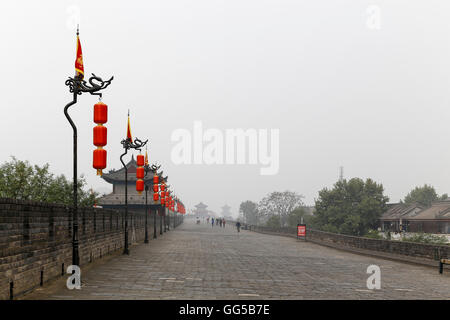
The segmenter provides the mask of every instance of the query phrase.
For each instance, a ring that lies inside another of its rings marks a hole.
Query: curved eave
[[[101,177],[107,182],[113,184],[122,184],[124,183],[124,179],[111,178],[104,175]],[[148,185],[153,185],[153,178],[151,177],[144,179],[145,184]],[[138,180],[134,177],[129,177],[127,181],[130,185],[130,183],[134,183]]]

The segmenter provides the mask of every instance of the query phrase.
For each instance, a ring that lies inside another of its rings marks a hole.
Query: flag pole
[[[80,266],[78,227],[78,192],[77,169],[77,128],[68,112],[69,107],[77,103],[77,97],[83,93],[89,93],[101,97],[102,93],[98,91],[105,89],[109,85],[113,79],[113,77],[106,81],[103,81],[101,77],[97,77],[93,73],[89,80],[90,86],[83,80],[83,76],[80,76],[78,71],[76,69],[74,78],[70,77],[65,81],[65,85],[69,87],[69,92],[73,94],[73,98],[64,108],[64,113],[73,130],[73,189],[72,228],[72,265]],[[79,44],[79,27],[77,24],[77,48]],[[84,67],[83,69],[83,75],[84,73]],[[76,62],[77,64],[78,55]],[[97,82],[92,82],[94,80]]]
[[[128,111],[127,134],[126,139],[122,140],[121,143],[126,151],[120,156],[120,160],[124,168],[125,172],[125,213],[124,236],[124,249],[123,254],[129,255],[130,251],[129,252],[128,239],[128,193],[128,169],[123,161],[123,157],[127,154],[128,150],[133,149],[141,151],[141,148],[145,146],[148,140],[144,141],[144,142],[137,138],[136,137],[134,143],[131,136],[131,131],[129,117],[129,109]],[[130,137],[128,137],[128,133],[130,133]]]

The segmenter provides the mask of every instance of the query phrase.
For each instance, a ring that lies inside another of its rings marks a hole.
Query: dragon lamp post
[[[140,151],[143,146],[145,146],[148,140],[147,140],[143,142],[137,138],[136,137],[133,144],[132,140],[127,138],[127,139],[122,140],[121,143],[126,151],[120,156],[120,160],[125,170],[125,224],[124,229],[125,227],[124,233],[125,237],[124,250],[123,254],[125,254],[129,255],[128,240],[128,204],[127,185],[128,171],[126,166],[124,162],[123,161],[123,156],[127,155],[128,150],[133,149],[138,150]]]
[[[148,191],[149,187],[146,183],[145,188],[145,194],[146,192],[145,201],[145,238],[144,243],[149,243],[148,236],[148,223],[147,216],[149,211],[148,208]],[[162,166],[153,165],[149,166],[147,163],[144,167],[145,173],[145,177],[144,175],[145,178],[150,171],[154,174],[156,174],[157,170]],[[154,223],[155,224],[154,228],[154,238],[156,238],[156,213]]]
[[[73,215],[72,238],[72,264],[79,266],[79,250],[78,227],[78,194],[77,171],[77,128],[72,119],[68,113],[68,108],[77,103],[78,94],[79,96],[83,93],[88,93],[99,96],[100,101],[103,94],[100,91],[108,87],[113,79],[113,77],[106,81],[104,81],[99,77],[92,73],[92,76],[88,79],[89,84],[79,76],[69,77],[64,84],[69,87],[69,91],[73,94],[73,100],[66,105],[64,109],[64,113],[73,130]]]

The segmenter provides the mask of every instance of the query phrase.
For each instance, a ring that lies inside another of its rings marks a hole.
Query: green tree
[[[386,204],[389,199],[383,195],[383,186],[370,179],[364,181],[358,178],[354,178],[348,181],[344,180],[336,182],[332,190],[325,188],[319,191],[319,197],[316,201],[315,206],[316,210],[313,223],[315,227],[325,231],[361,236],[367,234],[369,229],[375,229],[378,225],[378,220],[381,215],[386,209]]]
[[[28,200],[51,203],[58,203],[68,205],[72,205],[73,199],[73,182],[68,180],[64,175],[55,176],[49,172],[49,165],[46,164],[42,166],[32,165],[27,161],[22,161],[12,157],[11,161],[3,163],[0,167],[0,197],[17,199],[22,200]],[[87,182],[82,175],[78,180],[78,200],[79,206],[92,206],[97,201],[99,194],[90,190],[86,190]]]
[[[258,209],[261,215],[264,215],[270,218],[273,215],[278,215],[279,217],[280,226],[285,226],[287,223],[287,217],[292,211],[298,207],[303,206],[302,200],[303,196],[294,192],[288,191],[283,192],[273,192],[268,195],[262,199],[258,205]]]
[[[440,198],[432,185],[423,184],[425,185],[421,187],[416,187],[407,194],[404,199],[404,203],[408,204],[417,203],[421,204],[427,207],[431,206],[432,202],[440,199],[444,200],[447,198],[447,194],[443,194]]]
[[[267,221],[266,222],[266,226],[268,227],[275,228],[279,228],[280,226],[280,216],[278,215],[271,215]]]
[[[302,219],[302,218],[304,218],[306,214],[306,210],[300,206],[289,213],[288,216],[287,223],[288,221],[288,226],[293,226],[293,227],[297,226],[297,224],[301,223]],[[303,222],[305,223],[305,219],[302,220],[304,220]]]
[[[259,219],[258,204],[254,202],[248,200],[246,201],[241,203],[240,205],[239,212],[242,213],[244,220],[247,224],[258,225],[259,221]]]

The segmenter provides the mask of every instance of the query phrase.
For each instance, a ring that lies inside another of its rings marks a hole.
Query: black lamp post
[[[174,217],[173,221],[174,219],[173,225],[173,229],[177,228],[176,227],[177,211],[174,211]],[[177,204],[177,208],[178,206],[178,199],[179,198],[175,197],[175,201]]]
[[[160,220],[160,235],[164,234],[163,233],[162,224],[163,226],[163,210],[165,210],[164,206],[161,206],[161,210],[159,210]]]
[[[156,227],[157,220],[157,216],[158,208],[156,208],[154,212],[154,227],[153,238],[156,239],[157,237],[157,225]],[[158,174],[161,180],[162,178],[162,172],[159,174]]]
[[[99,77],[98,77],[93,74],[88,80],[89,84],[79,76],[70,77],[65,81],[65,85],[69,87],[69,91],[73,94],[73,100],[66,105],[64,109],[64,113],[73,130],[73,207],[72,250],[73,248],[72,261],[72,265],[79,265],[79,250],[78,227],[78,194],[77,171],[77,128],[68,113],[68,108],[77,103],[77,97],[83,93],[89,93],[92,95],[98,95],[100,100],[103,94],[98,91],[107,88],[113,79],[113,77],[106,81],[104,81]],[[78,29],[77,34],[78,36]]]
[[[144,243],[149,243],[148,236],[148,223],[147,216],[149,211],[148,208],[148,191],[149,187],[146,183],[145,188],[146,195],[145,200],[145,211],[145,238]],[[156,174],[157,170],[161,167],[155,165],[149,166],[147,163],[144,167],[145,173],[145,177],[144,175],[145,178],[150,171],[154,174]],[[154,222],[155,224],[154,234],[154,238],[156,238],[156,214]]]
[[[124,229],[125,228],[124,232],[125,236],[124,250],[123,254],[129,254],[128,243],[128,206],[127,185],[127,181],[128,171],[126,166],[122,159],[127,153],[129,149],[141,150],[142,147],[146,144],[148,140],[144,142],[143,142],[137,138],[135,138],[134,143],[129,138],[122,140],[121,143],[123,146],[125,150],[125,152],[120,156],[120,160],[125,170],[125,225]]]
[[[147,220],[148,210],[148,191],[149,187],[146,183],[145,188],[145,203],[146,201],[145,210],[145,236],[144,243],[149,243],[148,236]]]
[[[165,207],[164,205],[163,210],[164,228],[164,232],[168,231],[167,230],[166,217],[166,212],[168,212],[169,208],[168,210],[169,206],[168,203],[165,203]],[[170,185],[166,185],[166,198],[167,200],[167,196],[170,195],[171,191],[167,189],[171,186]]]

